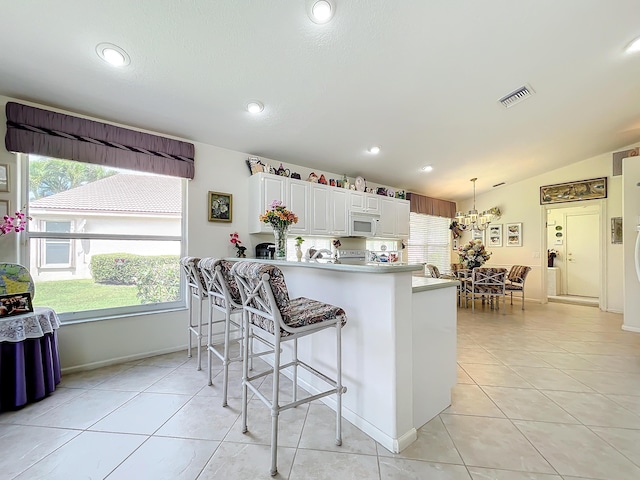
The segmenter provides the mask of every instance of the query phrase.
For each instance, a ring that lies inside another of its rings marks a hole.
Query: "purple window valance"
[[[414,193],[407,193],[407,199],[410,200],[410,211],[412,212],[449,218],[454,218],[456,211],[456,203],[454,202],[429,197]]]
[[[5,144],[8,151],[42,155],[56,158],[79,161],[114,167],[194,179],[194,145],[189,143],[111,125],[8,101],[6,105],[7,128]]]

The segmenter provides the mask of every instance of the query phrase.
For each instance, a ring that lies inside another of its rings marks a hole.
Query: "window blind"
[[[407,254],[409,263],[429,263],[435,265],[442,273],[450,271],[451,257],[451,247],[449,227],[451,219],[443,217],[410,212],[410,235],[407,243]]]

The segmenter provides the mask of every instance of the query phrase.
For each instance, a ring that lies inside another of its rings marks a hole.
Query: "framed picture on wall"
[[[9,165],[7,164],[0,164],[0,192],[9,192]]]
[[[232,194],[209,191],[208,194],[208,221],[228,222],[232,222]]]
[[[484,245],[485,241],[485,231],[473,230],[471,232],[471,236],[472,240],[481,240],[481,241]]]
[[[488,229],[489,233],[489,238],[488,245],[494,247],[503,247],[503,242],[502,238],[503,236],[503,224],[491,224]]]
[[[522,247],[522,223],[510,223],[505,225],[507,230],[506,235],[507,240],[506,242],[506,246],[511,246]]]
[[[9,214],[9,201],[7,200],[0,200],[0,218],[1,220],[4,216]]]

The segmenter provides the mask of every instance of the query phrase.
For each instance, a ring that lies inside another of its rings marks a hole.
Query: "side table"
[[[58,317],[53,309],[46,307],[36,307],[33,312],[0,319],[0,411],[17,409],[30,402],[40,400],[55,390],[55,386],[60,382],[61,375],[56,332],[60,325]]]

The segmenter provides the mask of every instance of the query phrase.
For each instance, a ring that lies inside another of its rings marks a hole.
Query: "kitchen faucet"
[[[311,260],[316,260],[319,258],[323,258],[322,254],[328,254],[328,255],[330,259],[334,259],[334,256],[331,250],[326,249],[322,249],[316,250],[309,258],[310,251],[312,249],[307,250],[307,257]]]

